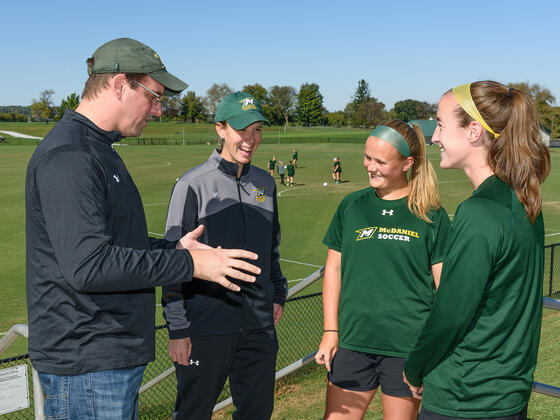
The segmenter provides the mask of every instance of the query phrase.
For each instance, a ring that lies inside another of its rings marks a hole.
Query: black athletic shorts
[[[421,410],[419,414],[418,420],[471,420],[466,418],[460,417],[451,417],[435,413],[427,409],[422,406]],[[518,413],[510,416],[500,417],[488,417],[475,420],[527,420],[527,406],[525,409]]]
[[[375,389],[381,385],[381,389],[384,395],[399,397],[413,397],[410,390],[403,380],[404,358],[379,355],[339,348],[331,363],[331,372],[328,373],[327,377],[330,382],[340,388],[353,391],[370,391]]]

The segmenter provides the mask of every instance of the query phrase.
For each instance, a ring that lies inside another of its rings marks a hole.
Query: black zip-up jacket
[[[218,152],[214,151],[208,161],[184,173],[176,182],[169,205],[165,239],[175,241],[201,224],[206,226],[200,241],[214,247],[245,249],[257,253],[259,257],[255,264],[262,270],[255,283],[238,283],[242,292],[233,292],[196,279],[186,287],[179,285],[164,287],[162,300],[170,338],[175,339],[191,336],[216,335],[269,327],[273,325],[273,302],[284,306],[287,290],[287,282],[281,271],[278,250],[280,235],[276,197],[276,186],[273,178],[265,171],[249,164],[243,167],[241,177],[237,177],[238,165],[222,159]]]
[[[111,145],[121,139],[120,133],[103,131],[81,114],[69,109],[36,149],[28,165],[26,184],[27,293],[29,332],[29,352],[32,363],[39,372],[61,375],[70,375],[146,364],[155,358],[154,334],[155,286],[192,280],[193,262],[189,252],[174,249],[176,243],[149,238],[140,195],[122,160]]]

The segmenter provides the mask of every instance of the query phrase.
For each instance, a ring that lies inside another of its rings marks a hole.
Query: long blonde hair
[[[550,155],[548,149],[542,142],[536,110],[533,102],[528,95],[517,89],[511,89],[506,86],[494,81],[479,81],[471,84],[471,96],[479,112],[491,129],[500,135],[497,139],[492,133],[485,130],[485,143],[488,147],[487,162],[495,175],[513,188],[519,200],[525,208],[529,220],[533,223],[541,211],[542,201],[540,186],[544,181],[550,172]],[[468,126],[473,119],[459,106],[456,111],[459,121],[459,126],[464,127]]]
[[[383,124],[394,129],[401,134],[406,141],[410,149],[414,162],[411,168],[408,182],[409,186],[409,194],[407,198],[409,210],[419,218],[429,223],[433,222],[428,218],[428,212],[433,209],[439,209],[441,206],[437,181],[437,177],[434,169],[426,155],[425,140],[423,133],[418,125],[412,125],[400,120],[392,120]]]

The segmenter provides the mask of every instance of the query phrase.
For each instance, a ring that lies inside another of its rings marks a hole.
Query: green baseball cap
[[[164,86],[165,90],[164,94],[168,96],[175,95],[187,88],[187,84],[167,71],[158,54],[152,49],[146,45],[136,40],[129,38],[118,38],[105,43],[96,50],[93,55],[94,60],[93,65],[88,67],[88,74],[113,73],[143,73],[147,74],[160,84]]]
[[[261,105],[257,99],[247,93],[238,91],[228,95],[222,99],[218,106],[214,119],[214,123],[226,121],[232,127],[237,130],[241,130],[254,122],[261,121],[270,126],[270,122],[262,115],[262,109]]]

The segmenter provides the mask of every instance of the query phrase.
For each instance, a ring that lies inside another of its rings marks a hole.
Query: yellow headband
[[[500,134],[495,133],[488,125],[480,114],[472,98],[470,90],[471,83],[460,85],[452,90],[455,98],[463,110],[472,118],[481,124],[486,130],[494,135],[497,140],[500,136]]]

